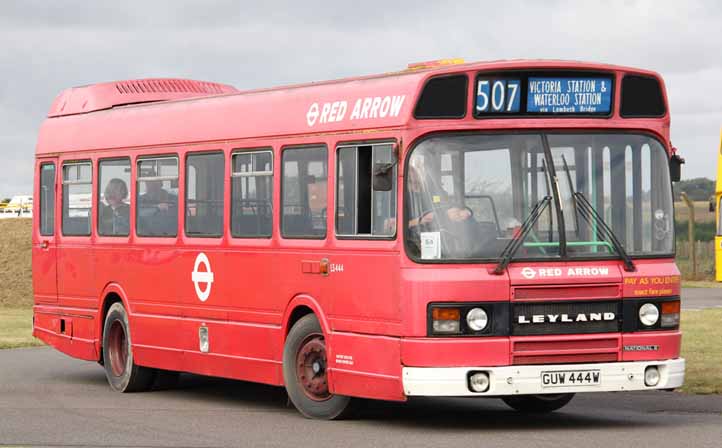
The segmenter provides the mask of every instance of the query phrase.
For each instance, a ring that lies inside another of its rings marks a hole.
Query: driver
[[[432,203],[440,203],[442,199],[438,196],[432,197],[431,193],[425,190],[420,170],[410,165],[408,172],[408,188],[411,214],[412,218],[409,219],[408,224],[409,229],[417,228],[420,225],[429,224],[439,219],[434,215],[438,212],[442,213],[445,211],[447,217],[450,222],[457,223],[467,221],[472,215],[471,210],[465,206],[452,205],[444,207],[434,207]]]

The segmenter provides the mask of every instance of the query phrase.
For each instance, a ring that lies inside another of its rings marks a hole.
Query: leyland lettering
[[[584,322],[605,321],[613,321],[616,317],[615,313],[611,312],[605,312],[603,313],[591,313],[587,314],[581,313],[575,315],[565,314],[537,314],[529,316],[523,315],[518,316],[518,323],[523,324],[563,323]]]

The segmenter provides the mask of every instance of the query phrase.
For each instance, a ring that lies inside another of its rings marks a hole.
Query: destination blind
[[[553,77],[522,75],[517,77],[501,75],[487,77],[481,76],[477,78],[476,91],[475,113],[477,117],[492,115],[577,114],[583,115],[588,114],[607,115],[611,112],[612,94],[612,78],[603,76]]]
[[[607,78],[550,78],[530,77],[528,81],[527,96],[527,112],[556,113],[609,113],[611,109],[611,80]]]

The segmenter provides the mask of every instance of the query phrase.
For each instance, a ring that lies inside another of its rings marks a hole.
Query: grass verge
[[[681,390],[688,393],[705,394],[722,394],[722,343],[722,324],[722,309],[709,309],[697,311],[686,311],[682,313],[682,356],[687,360],[685,384]]]
[[[0,219],[0,307],[17,308],[30,308],[33,303],[31,257],[31,239],[32,219]],[[0,327],[2,327],[2,321],[0,321]]]
[[[14,348],[45,345],[42,342],[32,336],[32,309],[28,308],[0,308],[0,349]]]

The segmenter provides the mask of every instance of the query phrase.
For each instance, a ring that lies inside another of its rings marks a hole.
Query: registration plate
[[[601,384],[601,375],[599,370],[570,370],[568,371],[543,371],[541,374],[541,383],[543,388],[560,387],[567,387],[597,385]]]

